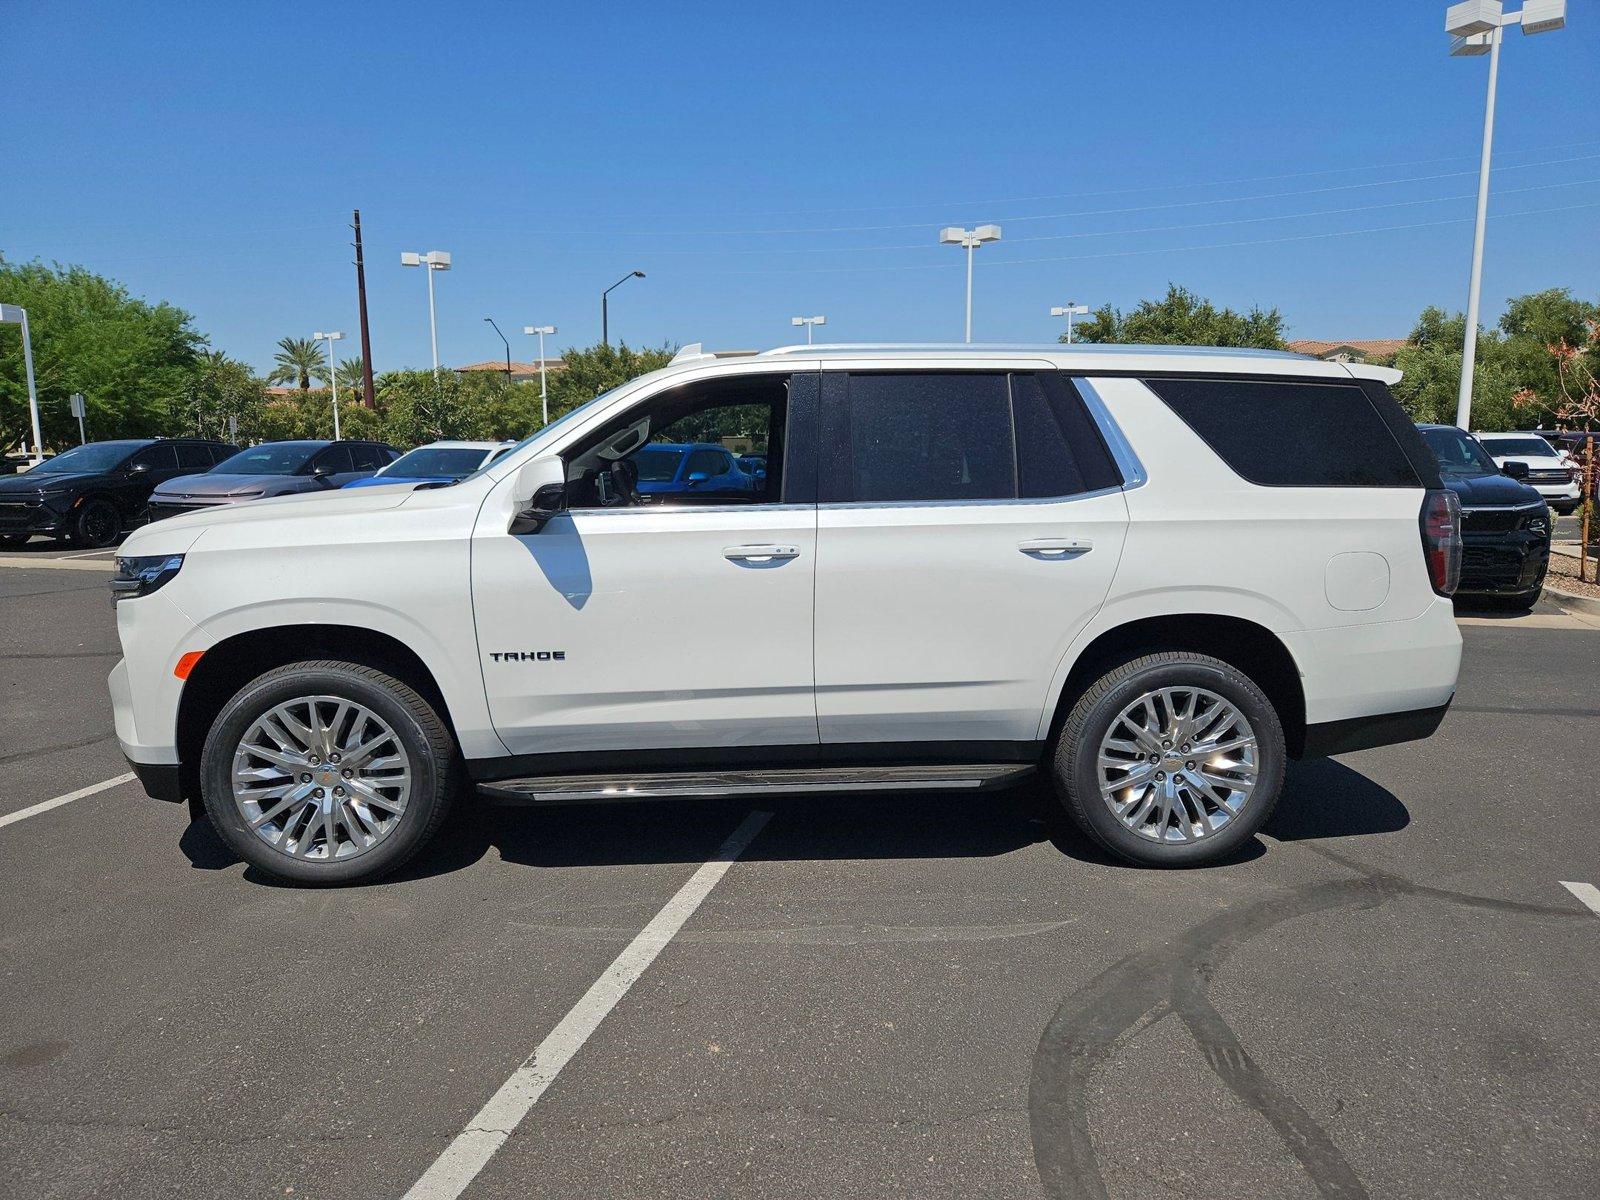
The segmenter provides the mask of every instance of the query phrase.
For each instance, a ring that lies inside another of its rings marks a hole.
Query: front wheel
[[[79,545],[94,548],[102,548],[115,542],[121,531],[121,514],[111,501],[102,498],[90,500],[82,505],[69,527],[72,541]]]
[[[201,760],[202,793],[208,817],[218,833],[239,856],[271,875],[304,884],[342,884],[375,878],[399,868],[434,835],[448,811],[456,780],[456,749],[448,727],[428,701],[406,683],[366,666],[319,660],[285,665],[253,679],[222,708],[207,737]]]
[[[7,550],[21,548],[30,540],[30,534],[6,534],[0,536],[0,549]]]
[[[1075,703],[1058,737],[1053,770],[1057,794],[1073,819],[1092,838],[1118,857],[1142,865],[1168,867],[1205,865],[1223,858],[1255,834],[1270,815],[1283,786],[1286,753],[1282,724],[1271,702],[1248,676],[1220,659],[1188,652],[1159,652],[1124,663],[1103,674]]]

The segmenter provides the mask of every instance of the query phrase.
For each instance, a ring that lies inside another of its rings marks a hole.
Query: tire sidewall
[[[352,670],[323,666],[307,670],[280,668],[250,682],[224,706],[207,735],[201,761],[201,790],[208,818],[220,836],[241,858],[269,873],[303,883],[344,883],[376,877],[406,861],[430,833],[449,763],[437,761],[428,734],[409,707],[388,688]],[[258,716],[285,701],[313,695],[328,695],[356,701],[379,715],[393,728],[408,754],[413,778],[412,791],[399,827],[374,848],[346,859],[327,862],[298,860],[273,848],[249,829],[232,796],[232,761],[239,741]]]
[[[83,546],[99,548],[111,545],[116,541],[122,525],[121,514],[114,503],[101,496],[85,503],[72,524],[72,541]],[[103,508],[110,513],[111,529],[109,536],[102,540],[95,540],[86,533],[86,523],[90,513]]]
[[[1246,675],[1220,661],[1198,658],[1152,664],[1128,672],[1093,703],[1073,744],[1059,746],[1055,773],[1058,787],[1065,783],[1079,802],[1068,805],[1088,825],[1093,836],[1117,855],[1146,866],[1192,866],[1209,864],[1227,856],[1255,834],[1271,813],[1281,790],[1287,754],[1280,720],[1267,696]],[[1256,786],[1242,813],[1235,815],[1223,830],[1196,842],[1168,846],[1142,837],[1122,825],[1100,794],[1097,759],[1101,740],[1120,712],[1145,693],[1169,686],[1203,687],[1225,698],[1245,716],[1256,734],[1260,759]]]

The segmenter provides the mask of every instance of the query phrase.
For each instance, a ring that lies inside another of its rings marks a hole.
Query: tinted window
[[[1209,378],[1146,380],[1147,385],[1239,475],[1253,483],[1268,486],[1326,486],[1419,487],[1422,482],[1359,384]]]
[[[205,445],[196,443],[179,443],[176,448],[179,468],[203,471],[209,469],[214,463]]]
[[[225,444],[214,443],[207,446],[208,455],[212,463],[220,463],[226,460],[238,452],[236,447]]]
[[[328,448],[317,455],[313,465],[313,470],[320,470],[328,474],[346,473],[352,470],[350,448],[343,445],[337,445]]]
[[[1437,459],[1441,472],[1446,475],[1473,475],[1498,473],[1499,468],[1475,439],[1458,429],[1449,427],[1431,427],[1421,430],[1424,440]]]
[[[848,498],[861,501],[924,501],[999,499],[1016,497],[1016,466],[1007,381],[1005,374],[931,373],[849,376],[845,406],[848,425],[847,462],[841,465],[849,487]]]
[[[179,465],[173,445],[168,443],[149,447],[135,455],[130,465],[143,465],[152,470],[161,470],[174,469]]]
[[[1479,441],[1493,456],[1510,457],[1524,456],[1531,458],[1556,456],[1554,449],[1541,438],[1531,436],[1513,437],[1500,437],[1480,436]]]
[[[675,478],[682,456],[682,450],[676,449],[656,448],[647,446],[632,457],[638,469],[638,479],[642,482],[668,482]]]
[[[718,451],[698,450],[690,454],[686,470],[688,474],[702,473],[709,477],[724,474],[727,469],[725,456]]]
[[[1019,495],[1026,498],[1062,497],[1118,486],[1123,482],[1100,435],[1067,380],[1057,375],[1012,374],[1011,395],[1017,450]]]
[[[381,448],[375,445],[354,444],[348,447],[356,470],[376,470],[388,463],[391,459]],[[475,468],[477,464],[475,460],[472,465],[460,473],[464,474]]]
[[[123,441],[83,444],[63,452],[33,468],[29,474],[36,476],[62,473],[107,471],[123,463],[140,443]]]
[[[272,475],[290,475],[300,471],[318,448],[316,443],[286,442],[266,444],[240,451],[218,464],[217,472],[228,474]]]
[[[460,479],[478,468],[486,453],[482,448],[425,446],[408,452],[386,468],[383,475],[396,478],[440,476]]]

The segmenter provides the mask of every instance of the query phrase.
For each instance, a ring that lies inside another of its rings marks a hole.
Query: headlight
[[[121,557],[116,558],[116,573],[110,584],[114,601],[146,595],[160,588],[177,574],[184,562],[184,555],[169,555]]]

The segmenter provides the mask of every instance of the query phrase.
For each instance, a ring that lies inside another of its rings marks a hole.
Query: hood
[[[275,475],[241,474],[207,472],[173,479],[160,484],[154,491],[155,496],[179,496],[220,497],[237,493],[267,490],[291,480],[305,477]]]
[[[1443,476],[1443,483],[1455,493],[1463,507],[1512,507],[1543,502],[1542,498],[1536,490],[1505,475],[1485,473],[1471,476]]]
[[[353,492],[340,488],[257,500],[245,504],[225,505],[168,518],[136,529],[123,544],[122,553],[130,555],[142,554],[145,541],[171,536],[180,537],[225,525],[277,521],[287,518],[299,523],[329,515],[348,516],[391,509],[405,502],[413,493],[396,489]]]
[[[45,489],[57,489],[77,486],[89,481],[104,478],[105,472],[75,472],[52,474],[36,474],[29,472],[23,474],[0,476],[0,495],[7,494],[16,495],[20,494],[33,495]]]
[[[389,485],[406,485],[412,487],[422,484],[433,483],[457,483],[457,477],[447,476],[376,475],[372,475],[344,485],[344,489],[378,487]]]

